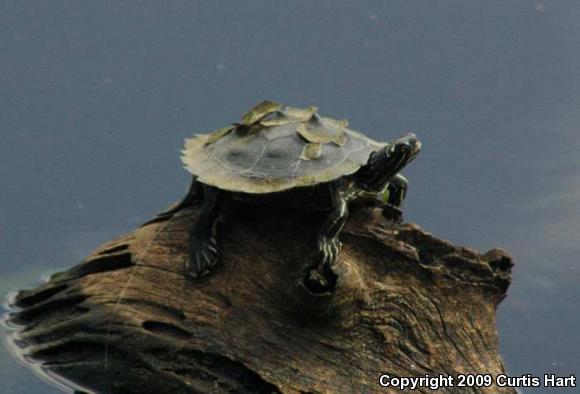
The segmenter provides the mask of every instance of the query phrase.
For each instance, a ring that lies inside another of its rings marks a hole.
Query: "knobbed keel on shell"
[[[402,376],[472,373],[504,373],[499,352],[494,310],[505,296],[510,281],[511,257],[497,249],[484,254],[439,239],[412,224],[399,224],[384,218],[378,208],[355,209],[341,237],[344,246],[334,270],[338,279],[330,296],[313,296],[299,283],[312,255],[323,215],[275,208],[236,209],[232,204],[224,209],[218,231],[221,264],[208,276],[196,282],[184,274],[189,229],[198,216],[198,205],[180,211],[171,219],[161,218],[101,247],[79,265],[55,276],[37,289],[21,291],[13,301],[17,310],[11,317],[12,324],[18,324],[17,343],[28,357],[58,375],[99,393],[380,393],[391,392],[378,384],[380,373]],[[487,389],[442,388],[440,393],[514,393],[512,389],[495,387]]]

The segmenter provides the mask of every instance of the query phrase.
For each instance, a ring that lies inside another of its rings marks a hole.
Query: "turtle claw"
[[[216,265],[217,261],[217,248],[215,242],[212,238],[206,241],[196,242],[192,243],[191,248],[190,258],[187,265],[187,271],[190,276],[194,278],[200,278],[210,273],[210,268]]]
[[[340,251],[342,244],[336,237],[334,238],[322,237],[319,243],[319,251],[321,258],[321,266],[324,265],[330,266],[334,265]]]
[[[321,296],[330,295],[332,290],[336,284],[337,277],[331,268],[335,263],[341,248],[341,243],[337,237],[321,237],[318,247],[320,259],[320,262],[307,268],[302,283],[307,290],[313,295]]]

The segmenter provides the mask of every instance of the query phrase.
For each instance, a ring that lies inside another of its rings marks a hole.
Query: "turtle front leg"
[[[386,200],[382,199],[384,204],[382,208],[383,215],[388,219],[398,222],[402,222],[403,218],[402,205],[404,201],[406,194],[408,182],[407,182],[406,178],[399,174],[396,174],[389,182],[386,187],[388,194]]]
[[[187,271],[192,277],[197,278],[205,275],[209,273],[209,269],[217,263],[217,248],[215,238],[217,220],[219,213],[221,192],[218,189],[203,185],[203,203],[199,217],[192,227],[190,235],[190,244],[189,261],[187,267]]]
[[[408,182],[406,178],[400,174],[396,174],[388,183],[387,188],[389,193],[387,203],[392,206],[400,209],[404,201],[406,194],[408,186]]]
[[[339,239],[339,235],[348,217],[348,203],[343,189],[339,183],[331,183],[329,186],[330,192],[331,210],[324,222],[320,230],[318,244],[319,251],[321,258],[321,262],[320,267],[325,266],[331,267],[335,262],[342,245]]]

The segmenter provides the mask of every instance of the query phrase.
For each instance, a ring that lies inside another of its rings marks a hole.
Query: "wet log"
[[[196,281],[184,274],[189,228],[200,212],[198,205],[183,209],[171,217],[161,217],[97,249],[85,261],[67,271],[52,276],[48,282],[35,289],[22,291],[15,297],[11,323],[19,325],[14,338],[28,359],[42,364],[44,370],[99,393],[378,393],[401,392],[378,384],[380,375],[409,377],[468,374],[499,374],[505,372],[499,352],[495,312],[509,286],[512,261],[507,253],[496,248],[484,254],[465,247],[459,247],[423,231],[419,226],[390,219],[378,208],[362,206],[353,212],[341,236],[343,248],[333,271],[323,272],[329,287],[319,288],[307,278],[309,268],[315,259],[316,231],[323,219],[320,214],[232,203],[224,208],[217,232],[221,262],[210,275]],[[512,389],[442,387],[439,393],[514,393]],[[413,392],[431,392],[427,387]]]

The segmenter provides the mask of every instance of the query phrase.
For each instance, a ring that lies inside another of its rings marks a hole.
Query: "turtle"
[[[359,132],[349,129],[347,120],[337,120],[319,115],[316,107],[300,108],[286,106],[266,99],[243,115],[241,121],[207,134],[198,135],[185,141],[182,157],[186,170],[193,176],[187,195],[177,204],[161,215],[171,215],[197,200],[201,202],[201,211],[189,234],[189,259],[186,272],[193,278],[199,278],[208,274],[218,261],[218,245],[216,241],[216,225],[222,204],[227,199],[289,205],[301,209],[328,212],[318,232],[317,252],[319,266],[333,267],[341,248],[339,235],[348,217],[349,207],[356,200],[400,211],[408,186],[408,181],[398,172],[415,158],[421,149],[421,143],[414,133],[408,133],[389,143],[376,142]]]

